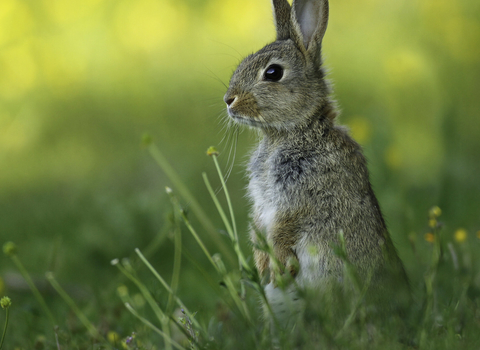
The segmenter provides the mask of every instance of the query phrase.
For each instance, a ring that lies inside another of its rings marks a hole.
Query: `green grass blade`
[[[172,292],[169,295],[166,310],[167,314],[170,315],[172,314],[174,305],[174,297],[176,294],[179,282],[180,277],[180,273],[182,252],[182,235],[181,231],[180,222],[179,212],[174,207],[179,206],[177,198],[173,195],[171,189],[167,188],[167,193],[169,194],[172,204],[174,208],[174,260],[172,276],[171,284],[170,284]]]
[[[223,237],[220,234],[215,228],[208,216],[203,210],[195,198],[181,180],[181,178],[169,163],[166,158],[155,144],[151,143],[148,147],[148,150],[154,159],[167,176],[184,200],[189,203],[189,206],[201,224],[214,240],[222,254],[228,258],[232,264],[234,262],[230,250],[224,241]]]
[[[235,241],[235,235],[231,225],[214,191],[209,181],[206,173],[202,173],[202,176],[204,180],[204,182],[211,197],[215,205],[218,212],[219,213],[229,235],[232,241]]]
[[[205,254],[211,263],[215,268],[218,272],[218,268],[213,259],[211,255],[196,231],[190,223],[184,211],[182,209],[181,214],[185,224]]]
[[[8,306],[5,310],[6,312],[6,316],[4,328],[2,335],[2,337],[0,341],[0,350],[2,349],[4,341],[5,338],[8,325],[9,317],[9,309]]]
[[[236,224],[234,212],[229,193],[225,182],[224,177],[218,162],[217,156],[218,155],[214,154],[212,156],[223,188],[227,202],[231,218],[231,219],[233,230],[235,241],[238,241],[238,237]]]
[[[167,334],[163,332],[146,319],[139,315],[133,308],[129,303],[125,303],[125,307],[137,318],[143,323],[155,332],[161,336],[165,339],[167,338],[171,338]],[[177,349],[182,350],[188,350],[182,346],[172,339],[170,339],[171,344]]]
[[[148,290],[145,285],[136,278],[123,266],[116,259],[112,261],[112,265],[114,265],[129,279],[137,286],[144,297],[147,301],[157,317],[163,328],[166,336],[164,339],[166,349],[171,350],[171,341],[169,323],[169,319],[161,309]]]
[[[52,286],[62,298],[69,306],[81,322],[89,332],[92,336],[98,339],[104,339],[93,324],[91,323],[85,315],[79,308],[73,300],[60,285],[56,280],[52,272],[46,272],[45,276]]]
[[[246,260],[240,248],[238,240],[235,235],[235,233],[232,228],[222,207],[215,194],[206,174],[207,173],[203,173],[203,178],[208,191],[223,221],[227,231],[231,239],[234,249],[234,250],[237,255],[240,267],[248,271],[251,269]]]
[[[183,309],[189,318],[192,319],[195,324],[196,327],[200,329],[201,328],[197,320],[193,318],[193,314],[192,314],[181,300],[181,299],[177,297],[173,290],[165,281],[145,257],[137,247],[135,251],[142,261],[149,269],[153,274],[160,282],[169,293],[175,301],[179,307]]]
[[[41,294],[35,285],[28,272],[23,265],[20,260],[16,255],[11,256],[11,258],[14,263],[27,283],[34,296],[38,302],[49,319],[53,326],[58,325],[55,318],[50,310]]]

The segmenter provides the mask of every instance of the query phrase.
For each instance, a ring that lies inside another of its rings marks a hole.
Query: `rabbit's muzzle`
[[[264,121],[262,117],[259,112],[257,103],[255,99],[252,94],[246,93],[234,94],[227,92],[224,97],[224,100],[227,106],[227,110],[229,115],[234,121],[242,124],[246,124],[252,126],[260,126]]]

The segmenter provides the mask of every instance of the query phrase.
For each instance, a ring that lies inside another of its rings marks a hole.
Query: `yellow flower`
[[[437,220],[433,218],[434,219],[429,219],[429,227],[434,228],[437,226]]]
[[[476,234],[479,239],[480,239],[480,229],[479,232],[478,230]]]
[[[467,238],[467,231],[465,230],[466,229],[460,228],[455,231],[454,237],[457,242],[460,243],[464,242]]]
[[[437,206],[433,206],[429,211],[429,217],[432,218],[436,218],[440,216],[442,212],[440,208]]]
[[[435,235],[431,233],[426,233],[425,235],[425,239],[426,241],[431,243],[435,242]]]
[[[115,344],[121,343],[120,342],[121,340],[119,334],[117,332],[113,331],[109,331],[107,335],[107,338],[110,343]]]

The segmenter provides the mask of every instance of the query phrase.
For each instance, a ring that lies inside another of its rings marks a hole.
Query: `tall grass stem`
[[[231,219],[233,230],[235,241],[238,242],[238,237],[236,224],[234,212],[229,193],[225,182],[224,177],[218,162],[217,155],[212,155],[222,186],[225,194],[225,195],[231,218]]]
[[[137,247],[135,251],[142,261],[149,269],[153,274],[160,282],[169,293],[175,301],[179,307],[183,309],[189,318],[190,318],[197,328],[200,328],[200,325],[199,325],[197,320],[193,318],[193,314],[188,311],[188,309],[178,296],[174,293],[173,289],[169,286],[161,276],[154,268]]]
[[[14,263],[21,274],[24,278],[33,294],[36,299],[49,319],[53,327],[57,324],[56,320],[45,301],[41,294],[35,285],[28,272],[23,265],[20,260],[16,255],[12,255],[11,258]]]
[[[210,262],[215,268],[218,272],[218,268],[217,266],[213,260],[212,256],[208,251],[208,250],[201,239],[200,238],[198,234],[191,224],[186,215],[184,211],[180,211],[185,224],[197,242],[200,246],[204,253],[206,255]]]
[[[167,350],[171,350],[171,341],[169,325],[169,319],[161,309],[154,299],[151,294],[143,283],[142,283],[135,277],[124,267],[120,263],[116,262],[115,264],[120,271],[138,287],[142,294],[149,304],[163,328],[165,347]]]
[[[231,240],[236,254],[238,259],[239,266],[247,271],[251,270],[240,248],[238,240],[235,234],[219,201],[215,194],[206,174],[207,173],[203,173],[203,178],[208,191],[209,192],[218,212],[221,217],[224,224]]]
[[[204,228],[214,239],[215,242],[222,253],[232,263],[234,262],[231,257],[230,250],[219,233],[215,228],[208,216],[203,210],[195,198],[181,180],[181,178],[173,168],[157,146],[153,143],[148,146],[149,152],[183,198],[185,200],[189,203],[190,208]]]
[[[5,310],[6,312],[6,316],[4,329],[2,335],[2,337],[0,341],[0,350],[2,349],[4,341],[6,334],[7,329],[9,320],[9,309],[8,306]]]
[[[62,298],[70,307],[77,317],[81,322],[87,329],[92,336],[98,339],[103,339],[103,338],[96,328],[88,319],[75,303],[73,300],[65,291],[56,280],[52,272],[46,272],[45,276],[52,286]]]
[[[137,318],[143,323],[155,332],[161,336],[165,339],[167,338],[171,338],[167,334],[163,332],[150,322],[146,319],[138,314],[134,308],[128,303],[125,303],[125,307]],[[177,349],[182,350],[186,350],[186,348],[182,346],[172,339],[170,339],[171,344]]]
[[[173,227],[174,235],[174,256],[172,277],[170,286],[172,291],[169,295],[166,310],[167,314],[171,314],[173,310],[174,304],[174,297],[177,291],[180,277],[180,273],[182,252],[182,234],[181,230],[179,212],[174,208],[179,205],[178,200],[172,193],[170,189],[167,189],[167,193],[171,196],[170,197],[174,210],[174,229]]]

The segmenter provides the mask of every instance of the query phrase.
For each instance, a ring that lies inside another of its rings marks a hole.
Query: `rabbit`
[[[351,138],[347,128],[334,124],[338,113],[322,63],[321,48],[328,21],[329,5],[327,0],[293,0],[292,6],[285,0],[272,0],[277,40],[245,58],[234,71],[224,98],[229,116],[235,123],[247,125],[259,131],[261,138],[249,161],[248,170],[248,195],[253,203],[251,237],[254,247],[254,260],[259,273],[269,279],[265,292],[276,316],[286,315],[281,323],[285,325],[302,307],[296,288],[310,288],[322,293],[333,292],[335,284],[345,280],[345,263],[332,247],[341,243],[339,234],[343,233],[347,258],[369,290],[367,295],[379,308],[387,313],[394,309],[401,298],[392,298],[390,292],[398,290],[406,290],[404,300],[408,300],[408,282],[403,265],[395,250],[370,182],[366,159],[359,144]],[[294,283],[288,288],[280,288],[276,269],[285,276],[291,277]],[[272,254],[258,247],[261,240],[265,240],[271,247]]]

